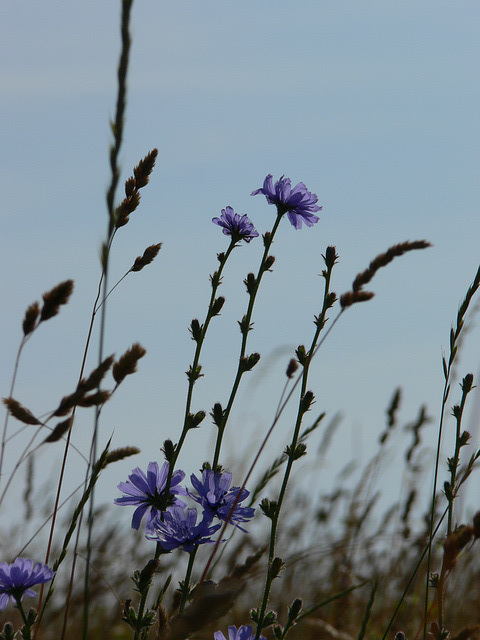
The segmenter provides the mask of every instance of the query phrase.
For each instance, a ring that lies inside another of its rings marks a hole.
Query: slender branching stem
[[[461,426],[467,397],[472,389],[473,375],[469,374],[462,380],[462,397],[459,405],[454,406],[453,413],[456,420],[455,447],[453,458],[449,459],[450,475],[449,489],[446,493],[449,506],[447,525],[447,536],[451,534],[453,529],[454,502],[458,491],[458,487],[456,487],[457,479],[457,474],[460,462],[460,450],[468,441],[462,437]]]
[[[25,625],[24,630],[22,633],[22,638],[25,640],[31,640],[31,626],[26,615],[23,607],[20,598],[18,598],[15,605],[19,612]]]
[[[434,529],[435,507],[439,469],[440,454],[441,448],[444,418],[448,398],[450,390],[453,365],[455,361],[458,350],[458,342],[464,327],[465,319],[469,306],[475,294],[480,286],[480,266],[479,266],[473,281],[468,289],[464,299],[460,305],[457,314],[456,326],[450,330],[450,350],[448,362],[443,357],[443,369],[445,381],[444,386],[440,416],[437,445],[435,460],[434,483],[433,481],[430,515],[429,536],[425,592],[424,615],[425,622],[423,632],[423,638],[425,640],[427,631],[426,624],[428,609],[429,577],[430,573],[432,546],[434,535]]]
[[[19,365],[21,354],[28,338],[30,334],[23,337],[20,344],[18,349],[17,354],[15,361],[9,393],[9,397],[13,396]],[[7,433],[9,417],[10,413],[6,410],[2,434],[2,439],[0,453],[0,482],[1,484],[2,476],[3,464],[5,449],[7,438]]]
[[[179,609],[180,614],[183,612],[189,596],[190,590],[190,582],[196,554],[198,549],[197,545],[189,554],[189,559],[186,573],[182,588],[182,597]]]
[[[221,284],[223,271],[227,261],[233,250],[239,244],[232,239],[226,252],[219,255],[219,268],[211,277],[212,291],[204,322],[201,328],[200,335],[196,343],[196,347],[193,360],[188,378],[188,385],[183,428],[178,442],[175,447],[173,458],[170,463],[169,472],[166,483],[165,493],[168,495],[175,464],[185,441],[189,428],[188,419],[191,409],[194,385],[198,378],[196,373],[199,369],[200,356],[210,322],[214,315],[214,306],[218,289]]]
[[[430,543],[428,541],[427,544],[424,548],[402,594],[390,619],[386,629],[381,639],[382,640],[386,640],[394,621],[409,590],[414,581],[418,571],[430,547]],[[435,537],[443,522],[448,512],[448,507],[446,507],[433,532],[433,537]]]
[[[301,377],[301,385],[299,395],[299,406],[291,442],[289,447],[286,467],[279,495],[272,513],[267,573],[263,597],[259,614],[255,640],[259,639],[262,630],[271,589],[274,580],[278,575],[271,571],[273,560],[274,562],[278,522],[293,464],[297,458],[296,453],[300,430],[304,415],[311,405],[304,402],[307,389],[308,377],[310,365],[316,351],[320,334],[325,325],[327,312],[333,303],[330,293],[330,283],[333,264],[323,273],[325,279],[323,305],[320,315],[316,319],[316,329],[309,349],[306,353],[304,362],[302,362],[303,370]]]
[[[256,297],[260,286],[263,275],[268,269],[266,263],[273,240],[283,215],[282,211],[278,211],[275,222],[270,233],[265,235],[264,244],[264,251],[255,282],[249,295],[249,301],[246,314],[242,320],[242,340],[237,371],[227,405],[224,411],[221,423],[218,427],[218,431],[212,465],[212,469],[216,468],[218,464],[223,436],[229,417],[240,383],[242,376],[245,371],[243,364],[243,359],[245,356],[249,332],[251,328],[251,320]]]

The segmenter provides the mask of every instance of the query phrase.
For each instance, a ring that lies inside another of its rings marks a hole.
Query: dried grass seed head
[[[49,319],[57,314],[60,306],[67,303],[72,292],[74,284],[72,280],[67,280],[62,282],[46,293],[42,295],[44,303],[41,311],[40,322]]]
[[[446,538],[444,545],[444,550],[443,565],[446,571],[449,571],[453,569],[456,563],[459,554],[462,550],[470,541],[474,534],[474,530],[472,526],[468,525],[461,525]]]
[[[158,254],[161,248],[162,243],[157,243],[159,244],[151,245],[146,248],[142,256],[138,256],[135,261],[133,267],[132,265],[131,271],[137,272],[143,269],[144,267],[152,262]]]
[[[127,375],[133,374],[137,369],[137,361],[146,354],[146,350],[138,343],[134,343],[131,348],[127,350],[113,366],[113,370],[112,371],[114,379],[117,385],[121,383]]]
[[[142,188],[148,184],[150,174],[152,173],[158,153],[158,149],[155,148],[147,154],[139,163],[134,169],[135,186],[138,189]]]
[[[25,424],[34,425],[40,425],[41,423],[33,414],[33,413],[13,398],[9,397],[10,398],[3,398],[3,402],[7,408],[10,414],[18,420]]]
[[[57,424],[50,434],[43,442],[46,443],[50,443],[55,442],[61,439],[65,433],[69,430],[71,426],[73,421],[73,417],[72,416],[67,419]]]
[[[34,302],[27,308],[22,325],[23,331],[25,336],[31,333],[35,328],[36,321],[40,313],[40,308],[38,302]]]
[[[108,454],[106,460],[106,464],[113,463],[119,461],[136,454],[140,453],[140,449],[136,447],[130,446],[126,446],[128,447],[119,448],[112,451]]]
[[[289,362],[286,372],[286,376],[290,379],[291,379],[298,368],[298,363],[296,359],[292,358]]]
[[[371,281],[378,270],[388,264],[395,258],[400,256],[409,251],[431,247],[430,243],[424,240],[417,241],[408,241],[394,245],[385,252],[380,254],[373,259],[366,270],[358,274],[352,284],[352,290],[345,293],[340,297],[341,310],[355,303],[369,300],[375,295],[371,292],[363,292],[363,286]]]
[[[371,281],[378,270],[388,264],[394,259],[409,251],[426,248],[431,246],[431,244],[423,239],[419,241],[408,241],[394,245],[385,252],[380,254],[373,259],[367,269],[357,275],[352,285],[353,291],[358,291],[363,288],[364,285]]]
[[[79,383],[77,387],[77,391],[87,392],[97,388],[104,377],[112,365],[115,357],[111,355],[104,360],[98,367],[94,369],[87,379],[82,379]]]

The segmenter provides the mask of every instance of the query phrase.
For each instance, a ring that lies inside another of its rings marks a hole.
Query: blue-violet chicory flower
[[[163,513],[163,521],[159,515],[150,522],[146,530],[146,538],[159,542],[165,551],[170,551],[177,548],[181,548],[187,552],[191,552],[198,546],[202,544],[215,542],[210,538],[221,526],[221,524],[211,525],[211,519],[204,517],[198,525],[196,524],[197,516],[197,510],[194,508],[189,508],[185,511],[183,507],[174,505],[167,511]]]
[[[123,506],[131,505],[137,506],[132,518],[132,528],[138,530],[143,517],[146,513],[146,526],[148,526],[151,520],[166,508],[176,504],[183,507],[185,503],[177,498],[175,494],[180,495],[186,495],[186,490],[178,485],[186,475],[182,470],[175,471],[172,476],[168,496],[164,495],[169,469],[169,463],[165,461],[160,471],[157,462],[150,462],[146,474],[138,467],[134,469],[126,482],[121,482],[117,488],[126,495],[114,500],[115,504]]]
[[[243,625],[238,628],[233,625],[228,627],[228,639],[224,635],[221,631],[214,632],[214,640],[252,640],[256,637],[250,625]],[[260,635],[260,640],[266,640],[266,638],[262,635]]]
[[[202,471],[202,477],[201,481],[192,473],[191,478],[192,485],[199,495],[192,494],[187,488],[188,495],[203,507],[204,511],[204,515],[212,519],[216,515],[220,520],[226,521],[232,509],[233,505],[237,502],[233,511],[229,519],[229,522],[245,532],[246,530],[239,525],[240,522],[246,522],[253,517],[255,509],[241,506],[240,503],[248,497],[249,493],[246,489],[242,490],[238,487],[229,488],[232,480],[232,474],[227,472],[215,472],[209,468]],[[236,500],[241,490],[241,493],[238,501]]]
[[[286,213],[291,223],[296,229],[300,229],[303,221],[309,227],[314,225],[320,219],[314,213],[323,209],[316,204],[318,200],[317,195],[310,192],[302,182],[298,183],[292,190],[290,179],[283,176],[273,184],[273,178],[270,173],[264,180],[263,187],[252,192],[251,195],[256,195],[260,193],[265,195],[268,203],[276,205],[278,213],[282,215]]]
[[[248,243],[250,242],[252,238],[260,236],[255,229],[253,224],[245,214],[241,216],[233,211],[233,207],[227,206],[226,208],[221,210],[221,218],[215,217],[211,221],[223,228],[223,234],[231,236],[234,242],[238,242],[243,239]]]
[[[9,564],[4,562],[0,563],[0,610],[4,609],[7,605],[10,599],[14,600],[18,604],[24,595],[31,596],[36,596],[36,592],[31,589],[32,586],[45,583],[51,580],[55,573],[46,565],[39,563],[34,564],[33,560],[17,557],[13,563]]]

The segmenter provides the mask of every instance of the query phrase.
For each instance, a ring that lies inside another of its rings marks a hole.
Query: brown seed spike
[[[134,343],[131,348],[127,350],[113,366],[113,370],[112,371],[114,379],[117,385],[121,383],[127,375],[133,374],[136,370],[137,366],[137,361],[146,354],[146,350],[138,343]]]
[[[363,291],[349,291],[340,296],[340,304],[343,309],[356,303],[361,302],[367,301],[373,298],[375,294],[373,292]]]
[[[460,552],[468,543],[474,535],[474,530],[472,526],[468,525],[461,525],[445,539],[444,547],[443,566],[446,571],[451,571],[455,565]]]
[[[143,187],[147,184],[149,180],[149,176],[153,170],[158,152],[159,151],[155,148],[142,160],[140,161],[138,165],[134,170],[135,184],[137,190]]]
[[[349,292],[346,292],[340,296],[340,304],[342,308],[343,309],[352,305],[353,303],[353,295],[351,291],[347,291]]]
[[[86,407],[98,406],[102,405],[107,402],[110,397],[111,393],[106,390],[101,390],[87,396],[87,395],[82,396],[77,399],[77,406]]]
[[[85,393],[94,389],[98,387],[101,381],[104,377],[106,373],[112,365],[114,360],[114,355],[107,357],[96,369],[94,369],[87,379],[82,379],[77,387],[77,391]]]
[[[152,262],[158,254],[161,249],[162,243],[158,243],[158,244],[147,247],[144,252],[143,256],[137,257],[131,270],[135,272],[139,271]]]
[[[42,424],[29,410],[20,403],[14,399],[10,397],[11,398],[4,398],[3,401],[11,415],[20,421],[26,424],[33,425],[38,425]]]
[[[408,241],[392,246],[384,253],[380,254],[372,261],[367,269],[356,276],[352,286],[353,291],[358,291],[363,288],[364,285],[371,281],[377,271],[388,264],[395,258],[400,256],[409,251],[431,247],[431,244],[423,239],[419,241]]]
[[[31,333],[35,328],[35,324],[40,312],[40,310],[38,302],[34,302],[27,308],[23,322],[23,331],[25,336]]]
[[[57,424],[50,434],[43,442],[45,443],[49,443],[58,441],[69,429],[72,423],[73,418],[69,417],[68,419],[61,422]]]
[[[126,180],[125,185],[125,194],[127,197],[131,196],[135,188],[135,180],[132,176]]]
[[[140,450],[136,447],[122,447],[124,448],[119,448],[112,451],[107,455],[106,460],[106,464],[115,463],[113,462],[119,461],[133,455],[140,453]]]
[[[292,358],[289,363],[286,372],[286,376],[290,379],[292,378],[294,374],[298,367],[298,362],[294,359]]]
[[[44,302],[41,313],[40,321],[44,321],[58,314],[60,305],[66,304],[73,290],[73,280],[66,280],[58,285],[42,296]]]

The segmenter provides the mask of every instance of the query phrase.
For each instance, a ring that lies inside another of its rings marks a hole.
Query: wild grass
[[[475,469],[480,451],[464,454],[471,437],[462,424],[474,382],[472,373],[464,374],[459,389],[452,387],[453,373],[471,306],[480,285],[480,267],[459,308],[443,364],[444,381],[434,462],[422,441],[425,425],[433,420],[423,405],[407,424],[400,426],[401,388],[393,392],[377,447],[363,469],[355,469],[355,460],[344,459],[328,490],[311,491],[302,486],[302,470],[308,459],[318,466],[343,427],[341,420],[316,407],[315,391],[311,391],[310,366],[344,314],[373,299],[372,283],[378,271],[409,252],[429,248],[428,240],[403,241],[381,252],[353,280],[351,289],[337,296],[333,289],[338,256],[334,246],[325,247],[322,272],[323,290],[312,333],[285,364],[285,383],[260,446],[233,468],[226,468],[225,434],[245,376],[260,362],[261,354],[249,351],[249,338],[254,326],[255,304],[265,276],[274,270],[273,243],[279,224],[314,225],[317,199],[301,182],[290,194],[290,181],[267,178],[261,191],[277,209],[272,228],[262,236],[264,250],[256,273],[248,273],[244,281],[248,300],[243,317],[239,320],[240,340],[228,398],[216,402],[209,413],[217,432],[209,461],[198,460],[204,475],[190,484],[176,467],[182,449],[189,446],[189,435],[207,419],[207,410],[193,410],[203,374],[201,362],[211,321],[219,316],[226,299],[218,294],[232,250],[259,237],[249,220],[225,209],[216,221],[229,238],[228,248],[217,255],[218,266],[210,277],[211,293],[203,320],[194,317],[189,328],[195,351],[188,367],[183,425],[161,444],[165,466],[149,466],[149,475],[138,469],[119,487],[124,495],[115,505],[96,505],[95,486],[105,468],[139,452],[134,445],[115,450],[101,432],[102,410],[129,376],[134,375],[147,349],[136,341],[119,358],[105,354],[105,315],[111,293],[131,274],[149,266],[161,250],[161,243],[149,245],[117,283],[111,284],[109,266],[118,230],[125,232],[153,172],[158,150],[147,151],[125,182],[123,199],[117,197],[120,172],[118,161],[123,139],[130,46],[131,0],[122,0],[121,39],[115,117],[111,123],[110,180],[106,197],[106,234],[102,244],[99,279],[76,383],[48,414],[41,415],[17,394],[18,366],[30,340],[40,339],[41,326],[59,315],[75,290],[72,280],[61,282],[27,307],[9,389],[4,396],[5,413],[0,454],[0,509],[20,471],[27,471],[23,505],[26,521],[35,523],[35,535],[27,535],[21,518],[2,522],[0,581],[2,639],[27,638],[147,639],[222,638],[231,626],[229,640],[269,638],[329,638],[336,640],[371,637],[462,639],[480,637],[480,618],[475,590],[480,571],[475,542],[480,535],[480,511],[463,521],[457,513],[457,499]],[[88,407],[95,412],[88,452],[81,451],[86,469],[83,483],[67,497],[64,490],[78,413]],[[56,486],[32,503],[33,485],[43,481],[31,464],[35,451],[62,440],[63,458]],[[403,460],[403,476],[396,501],[385,505],[382,486],[392,448]],[[21,556],[49,566],[55,576],[28,584],[8,565]],[[288,408],[295,407],[289,443],[283,448],[271,437]],[[442,461],[442,437],[450,407],[455,425],[454,447],[446,461]],[[5,474],[12,435],[23,438],[23,451]],[[41,584],[34,608],[26,609],[28,587]],[[132,532],[126,537],[115,522],[133,515]],[[97,364],[89,372],[86,367],[93,343],[97,345]],[[197,507],[197,518],[174,502],[179,498]],[[313,433],[321,438],[317,455],[309,449]],[[263,471],[257,467],[266,454],[270,461]],[[130,493],[133,482],[139,490],[137,498]],[[448,472],[439,490],[445,464]],[[433,486],[427,485],[433,468]]]

